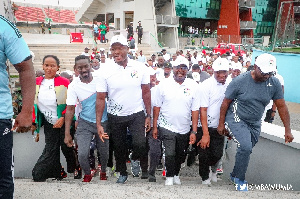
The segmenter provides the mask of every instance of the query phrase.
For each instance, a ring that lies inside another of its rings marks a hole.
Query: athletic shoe
[[[149,175],[148,179],[150,183],[151,182],[156,182],[156,177],[152,175]]]
[[[212,182],[217,182],[217,173],[215,173],[211,171],[210,172],[210,178]]]
[[[140,162],[137,160],[133,161],[135,160],[131,160],[131,170],[133,177],[139,177],[140,171]]]
[[[120,172],[115,172],[114,175],[117,179],[118,178],[120,177]]]
[[[127,176],[120,175],[116,183],[119,183],[124,184],[127,180],[128,176],[126,175]]]
[[[92,179],[92,175],[84,175],[84,178],[82,182],[90,182]]]
[[[149,176],[148,171],[142,171],[141,179],[148,179]]]
[[[218,169],[216,170],[217,174],[223,174],[223,169]]]
[[[91,176],[94,177],[96,175],[97,171],[96,169],[91,169]]]
[[[62,179],[67,177],[67,173],[64,171],[64,167],[61,167],[61,177]]]
[[[156,170],[159,171],[163,171],[163,166],[160,162],[160,164],[158,164]]]
[[[81,179],[82,177],[82,171],[79,165],[75,170],[74,173],[74,179]]]
[[[174,179],[174,177],[166,177],[165,184],[166,186],[170,186],[173,185]]]
[[[107,177],[105,172],[100,172],[100,180],[107,180]]]
[[[206,185],[210,185],[211,183],[211,181],[209,177],[207,180],[202,181],[202,184]]]
[[[174,182],[173,180],[174,184],[179,185],[181,185],[181,182],[179,176],[174,176],[174,180],[173,178]]]
[[[230,173],[230,181],[234,184],[238,183],[239,179],[235,177],[233,177]]]

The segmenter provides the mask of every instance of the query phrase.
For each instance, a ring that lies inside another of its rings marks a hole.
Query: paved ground
[[[98,175],[89,183],[84,183],[79,180],[75,180],[70,177],[61,181],[49,180],[47,182],[37,183],[34,182],[30,179],[16,179],[15,184],[15,198],[28,198],[32,199],[51,198],[64,198],[68,199],[91,198],[158,198],[223,198],[287,198],[300,198],[300,192],[276,190],[255,190],[247,192],[239,192],[235,191],[235,187],[225,178],[210,186],[202,185],[197,173],[198,166],[191,167],[186,167],[182,169],[182,178],[181,176],[182,185],[166,186],[164,184],[164,179],[157,172],[157,183],[151,183],[146,180],[144,180],[130,176],[128,181],[123,185],[115,184],[116,178],[112,177],[105,181],[100,181]],[[191,171],[196,173],[191,177],[186,177],[191,175]]]

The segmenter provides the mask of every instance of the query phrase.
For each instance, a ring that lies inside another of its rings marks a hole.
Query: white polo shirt
[[[177,133],[181,134],[185,134],[190,131],[191,111],[195,111],[199,110],[200,104],[200,97],[199,86],[194,80],[187,78],[185,80],[181,85],[174,80],[174,78],[169,78],[160,82],[157,88],[155,100],[153,105],[160,108],[160,112],[158,120],[158,125],[171,131]]]
[[[215,76],[213,76],[208,79],[202,82],[201,89],[201,103],[200,107],[207,107],[207,119],[208,127],[215,128],[217,128],[219,123],[220,113],[220,108],[222,103],[225,96],[225,92],[228,85],[228,81],[227,80],[223,86],[220,82],[219,84],[214,77]]]
[[[143,104],[141,84],[150,84],[150,76],[146,67],[143,63],[129,59],[126,67],[121,66],[115,63],[110,63],[110,65],[99,69],[99,81],[96,88],[97,92],[108,92],[107,112],[113,115],[120,116],[127,116],[140,111],[143,111]]]

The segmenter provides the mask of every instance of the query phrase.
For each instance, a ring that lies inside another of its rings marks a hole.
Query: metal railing
[[[173,16],[173,17],[170,15],[156,15],[156,20],[157,24],[173,25],[179,25],[179,17],[177,16]]]
[[[240,29],[256,29],[257,23],[258,22],[252,21],[240,21]]]

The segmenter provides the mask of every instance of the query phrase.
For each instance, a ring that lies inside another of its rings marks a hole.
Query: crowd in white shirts
[[[277,84],[273,77],[274,67],[274,59],[265,55],[259,60],[266,58],[272,65],[268,66],[268,62],[254,62],[257,64],[251,65],[251,53],[244,54],[228,52],[222,55],[204,51],[200,52],[187,50],[185,55],[182,49],[172,54],[163,49],[158,53],[147,58],[141,49],[135,56],[129,54],[128,42],[125,37],[119,35],[112,37],[109,54],[102,49],[93,48],[93,54],[88,54],[89,48],[85,48],[83,53],[75,59],[73,82],[69,86],[67,99],[66,124],[70,125],[74,113],[79,122],[76,133],[78,149],[78,159],[84,173],[84,182],[90,182],[97,172],[90,164],[89,156],[95,152],[88,149],[94,136],[99,156],[98,163],[101,180],[106,180],[109,172],[114,171],[118,178],[117,183],[125,183],[128,179],[126,162],[130,160],[132,176],[147,179],[151,182],[156,182],[155,170],[163,163],[163,173],[166,178],[165,185],[181,185],[180,170],[187,157],[187,151],[194,150],[198,156],[199,172],[203,184],[210,184],[218,181],[218,175],[222,175],[222,159],[227,140],[232,135],[229,129],[224,130],[224,109],[224,103],[229,101],[233,103],[231,97],[239,97],[235,87],[227,89],[228,85],[238,82],[234,79],[241,79],[252,75],[253,81],[262,82],[272,80],[272,83]],[[248,182],[243,177],[249,164],[245,164],[243,169],[235,169],[231,176],[233,182],[241,186]],[[282,97],[280,88],[276,88],[274,96],[270,95],[268,100],[273,99],[279,110],[283,113],[283,105],[278,102]],[[66,136],[65,143],[72,148],[74,142],[69,134],[69,128],[66,128]],[[263,112],[267,104],[262,104],[260,112]],[[247,155],[243,154],[237,158],[245,159]],[[197,159],[190,154],[188,158]],[[275,105],[270,108],[275,112]],[[290,142],[292,136],[288,134]]]

